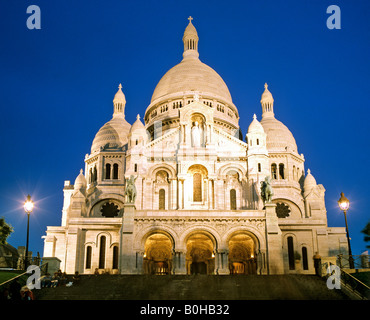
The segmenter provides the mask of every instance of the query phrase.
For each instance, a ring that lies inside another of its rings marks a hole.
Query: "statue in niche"
[[[137,177],[135,178],[132,174],[129,179],[126,182],[126,187],[125,196],[127,196],[127,203],[135,203],[137,192],[135,184]]]
[[[196,121],[194,125],[191,130],[192,140],[192,146],[195,147],[200,147],[201,145],[201,129],[199,127],[199,123]]]

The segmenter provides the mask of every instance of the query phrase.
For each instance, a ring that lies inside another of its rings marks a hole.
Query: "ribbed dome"
[[[214,97],[218,97],[230,103],[233,101],[227,86],[223,80],[215,70],[203,63],[197,58],[190,58],[183,60],[178,64],[169,70],[162,78],[157,85],[152,96],[151,102],[155,101],[156,99],[163,98],[167,95],[189,91],[198,91],[200,95],[207,93]]]
[[[102,148],[118,148],[124,146],[128,141],[128,136],[130,129],[131,125],[122,117],[114,117],[101,128],[96,135],[93,141],[91,149],[91,153],[97,152]]]
[[[289,129],[280,121],[273,117],[269,117],[267,118],[262,118],[261,123],[267,136],[266,141],[266,146],[269,152],[278,152],[291,151],[298,153],[297,145],[295,139]]]

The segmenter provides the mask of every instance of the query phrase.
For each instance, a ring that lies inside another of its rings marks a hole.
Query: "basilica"
[[[240,133],[238,108],[234,105],[229,89],[219,74],[199,59],[198,45],[199,37],[190,17],[182,39],[184,48],[181,62],[165,73],[158,83],[143,116],[137,115],[136,121],[131,125],[125,118],[126,99],[121,84],[113,98],[113,118],[102,126],[93,140],[90,153],[85,156],[85,165],[72,184],[67,180],[64,184],[64,199],[60,226],[48,226],[44,238],[44,258],[54,258],[59,261],[61,270],[70,274],[77,271],[81,274],[103,273],[120,274],[220,274],[283,274],[292,273],[311,274],[315,272],[313,256],[328,257],[347,252],[346,228],[328,227],[325,203],[325,187],[317,183],[312,173],[305,169],[304,155],[299,153],[296,141],[290,130],[278,119],[279,111],[267,84],[261,85],[261,106],[251,110],[248,129],[245,136]]]

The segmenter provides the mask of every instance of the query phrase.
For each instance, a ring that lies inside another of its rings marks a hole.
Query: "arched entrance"
[[[145,242],[145,250],[143,260],[143,268],[145,274],[151,274],[160,275],[171,274],[172,266],[172,250],[173,246],[172,242],[168,236],[164,234],[160,233],[154,233],[147,238]]]
[[[257,266],[256,247],[255,240],[251,236],[246,233],[239,233],[232,236],[229,241],[229,264],[230,274],[257,274]]]
[[[214,244],[211,238],[207,235],[203,233],[195,233],[190,236],[187,240],[186,245],[186,266],[187,274],[213,274],[215,267]]]

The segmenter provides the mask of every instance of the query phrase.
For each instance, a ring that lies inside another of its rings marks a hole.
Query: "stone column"
[[[176,259],[176,265],[175,274],[180,274],[185,275],[186,273],[186,252],[185,252],[181,250],[177,250],[175,253]]]
[[[174,209],[173,210],[177,209],[177,180],[175,179],[171,179],[171,199],[170,201],[171,205],[170,209]]]
[[[219,258],[220,255],[218,251],[215,251],[215,274],[219,274],[220,265],[219,267],[220,256]]]
[[[283,258],[282,249],[282,235],[281,230],[278,224],[278,220],[275,209],[276,209],[276,204],[272,203],[265,203],[266,228],[267,264],[267,269],[269,274],[283,274],[284,272]]]
[[[136,256],[133,250],[133,239],[134,221],[134,217],[136,210],[135,204],[128,203],[124,205],[124,214],[122,220],[121,234],[120,249],[120,274],[130,274],[135,273],[136,261]]]
[[[208,179],[208,209],[213,209],[212,202],[213,204],[212,189],[212,180],[210,179]]]
[[[142,274],[144,273],[143,264],[143,258],[144,252],[142,251],[137,251],[136,254],[136,266],[137,274]]]
[[[78,253],[77,249],[78,233],[79,229],[76,227],[69,227],[67,232],[66,259],[65,264],[66,265],[62,266],[62,271],[67,273],[68,274],[74,274],[76,270],[77,265],[77,257]],[[77,271],[81,272],[81,270],[77,270]]]
[[[229,251],[225,249],[223,250],[219,250],[220,258],[221,265],[218,271],[218,274],[230,274],[229,265],[228,257]]]

